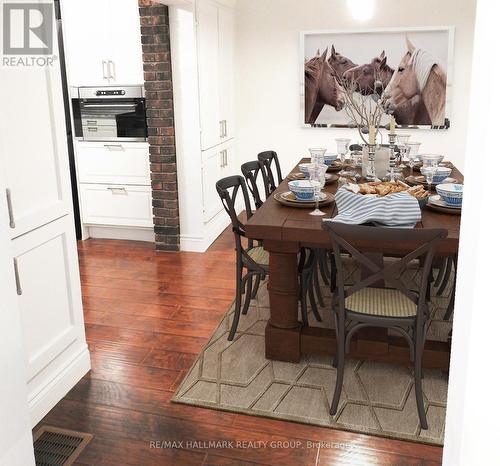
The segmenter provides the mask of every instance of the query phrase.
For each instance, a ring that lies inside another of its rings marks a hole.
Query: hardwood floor
[[[232,301],[234,292],[234,257],[232,232],[228,229],[205,254],[156,252],[151,244],[109,240],[90,240],[79,244],[80,266],[87,336],[92,358],[92,371],[39,423],[91,433],[95,436],[76,464],[80,466],[165,465],[213,466],[288,465],[441,465],[442,448],[327,429],[170,403],[171,396]],[[208,449],[207,441],[220,442]],[[169,445],[163,442],[178,442]]]

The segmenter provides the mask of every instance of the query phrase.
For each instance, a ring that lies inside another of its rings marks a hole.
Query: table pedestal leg
[[[266,328],[265,337],[266,358],[290,362],[300,362],[300,340],[301,324],[298,320],[298,286],[297,263],[298,244],[279,241],[264,241],[264,247],[270,254],[270,269],[268,286],[270,309],[270,318]]]

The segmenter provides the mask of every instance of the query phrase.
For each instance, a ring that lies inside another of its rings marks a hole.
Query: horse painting
[[[388,86],[387,90],[390,95],[388,102],[388,107],[393,113],[397,123],[403,125],[429,125],[440,127],[445,125],[446,82],[447,78],[446,73],[432,56],[426,51],[415,47],[407,37],[406,42],[408,51],[402,59]]]
[[[375,81],[381,81],[383,88],[387,87],[393,75],[394,71],[387,63],[387,58],[383,50],[380,56],[376,57],[369,63],[353,67],[344,72],[343,76],[345,80],[352,82],[355,86],[355,90],[364,95],[369,95],[374,93],[375,89]]]
[[[332,45],[331,50],[331,54],[328,60],[329,64],[334,71],[338,82],[341,84],[342,82],[343,76],[346,71],[357,66],[354,62],[345,56],[337,52],[336,51],[334,45]]]
[[[335,72],[329,64],[327,60],[328,49],[326,49],[322,55],[318,54],[314,57],[305,63],[305,122],[308,124],[314,124],[325,105],[329,105],[340,111],[344,106],[344,100],[343,91],[336,79]]]

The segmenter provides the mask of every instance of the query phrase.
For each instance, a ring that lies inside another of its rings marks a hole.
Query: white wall
[[[442,153],[462,170],[464,163],[464,150],[466,131],[475,7],[475,0],[424,0],[414,1],[376,0],[375,17],[364,23],[353,20],[344,0],[238,0],[236,6],[236,95],[238,131],[238,154],[242,162],[254,159],[259,151],[273,149],[277,151],[286,171],[293,167],[299,158],[307,153],[307,147],[323,146],[335,151],[334,138],[347,136],[358,142],[359,138],[356,131],[347,129],[320,129],[302,128],[299,92],[299,81],[302,70],[299,47],[299,32],[304,30],[325,29],[343,29],[418,26],[455,26],[454,67],[450,118],[451,127],[448,131],[412,130],[412,139],[423,142],[421,151]]]
[[[498,19],[500,15],[500,3],[489,0],[479,0],[473,64],[471,103],[470,109],[465,163],[468,180],[466,184],[462,217],[456,304],[455,309],[443,466],[463,466],[500,465],[498,446],[500,435],[500,406],[497,400],[500,392],[500,379],[496,359],[499,353],[500,305],[498,297],[498,266],[500,259],[500,249],[497,243],[500,221],[494,213],[498,212],[498,193],[494,183],[485,183],[482,175],[485,167],[497,167],[497,154],[489,149],[491,140],[483,134],[496,134],[498,130],[498,111],[500,100],[498,92],[490,93],[500,72],[500,63],[496,60],[491,60],[498,42]],[[477,163],[477,154],[481,154],[481,163]]]

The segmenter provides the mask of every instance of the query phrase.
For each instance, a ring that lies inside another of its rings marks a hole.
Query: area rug
[[[173,401],[203,407],[297,422],[349,431],[439,445],[443,444],[447,389],[447,376],[440,370],[424,369],[423,389],[429,427],[427,431],[420,428],[415,398],[412,369],[404,366],[369,361],[348,359],[345,371],[344,384],[339,408],[335,416],[329,415],[329,407],[333,396],[336,374],[330,357],[305,357],[297,364],[266,360],[264,352],[264,331],[269,315],[267,283],[263,282],[246,316],[241,316],[237,335],[231,343],[227,340],[234,307],[230,308],[176,392]],[[449,302],[451,283],[440,297],[433,290],[431,315],[433,320],[428,333],[428,340],[446,341],[452,324],[442,320]],[[318,324],[310,314],[310,325],[333,327],[328,288],[324,286],[325,308],[320,310],[324,322]],[[415,288],[415,277],[420,271],[416,265],[414,270],[405,273],[404,280],[409,288]],[[353,267],[352,274],[358,273]]]

